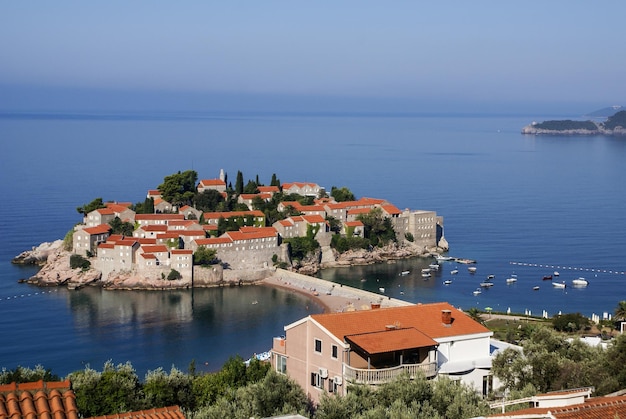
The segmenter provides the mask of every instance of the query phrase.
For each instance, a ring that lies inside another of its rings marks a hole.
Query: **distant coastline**
[[[588,136],[597,135],[620,136],[626,135],[626,111],[619,111],[603,122],[597,122],[589,120],[582,121],[574,120],[552,120],[541,122],[533,122],[522,129],[521,134],[542,135],[567,135]]]

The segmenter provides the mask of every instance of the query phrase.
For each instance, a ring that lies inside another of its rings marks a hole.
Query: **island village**
[[[330,295],[346,298],[346,291],[366,305],[311,315],[284,326],[284,335],[268,339],[271,349],[263,355],[273,370],[294,380],[314,403],[319,403],[324,394],[347,395],[349,383],[377,387],[403,376],[433,379],[444,377],[464,383],[485,398],[504,384],[492,374],[492,361],[504,350],[522,351],[520,347],[494,339],[492,330],[448,302],[414,304],[347,287],[339,287],[308,275],[321,268],[387,261],[403,257],[436,255],[447,250],[448,245],[443,235],[443,218],[434,211],[399,209],[386,199],[363,198],[338,202],[327,194],[322,186],[308,182],[293,182],[274,186],[258,186],[258,193],[237,195],[237,201],[250,209],[225,212],[202,212],[188,205],[177,207],[164,199],[159,189],[147,191],[147,198],[154,203],[154,213],[142,214],[133,212],[131,203],[109,202],[85,214],[83,222],[74,227],[71,251],[49,253],[47,264],[29,281],[41,285],[66,285],[72,289],[94,284],[111,289],[165,289],[246,284],[266,279],[313,291],[322,284]],[[364,225],[360,216],[376,210],[392,223],[396,246],[383,250],[368,249],[346,256],[331,248],[332,235],[365,236]],[[563,392],[540,394],[529,398],[491,403],[492,410],[516,403],[530,405],[520,416],[501,416],[527,418],[550,408],[554,411],[585,407],[595,411],[605,407],[602,401],[591,403],[592,387]],[[312,197],[313,205],[304,205],[296,201],[282,201],[278,209],[293,214],[268,226],[264,212],[254,208],[253,202],[268,201],[277,193]],[[307,263],[292,263],[288,239],[307,236],[312,233],[320,245],[320,253]],[[199,180],[196,192],[215,190],[226,199],[227,185],[222,171],[219,178]],[[217,263],[201,265],[194,263],[194,254],[201,248],[214,250]],[[219,223],[231,218],[248,219],[248,224],[218,235]],[[111,234],[111,223],[116,219],[135,225],[132,235]],[[69,253],[90,260],[89,269],[69,269]],[[626,407],[626,397],[620,395],[613,403],[620,408]],[[340,228],[332,230],[328,218],[339,220]]]

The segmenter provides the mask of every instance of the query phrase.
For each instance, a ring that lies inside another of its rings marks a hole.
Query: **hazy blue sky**
[[[32,91],[61,88],[107,91],[142,91],[322,96],[378,99],[400,103],[457,102],[477,104],[556,103],[609,105],[626,103],[626,44],[626,3],[622,0],[593,2],[570,0],[532,1],[323,1],[196,1],[174,2],[152,1],[5,1],[0,4],[0,83],[6,92]]]

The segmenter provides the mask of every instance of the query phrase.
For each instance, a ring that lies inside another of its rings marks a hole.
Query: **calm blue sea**
[[[3,203],[0,207],[0,367],[43,365],[61,376],[88,365],[100,370],[104,361],[131,362],[141,375],[150,369],[175,366],[184,370],[194,359],[199,370],[217,370],[230,355],[239,354],[245,358],[270,348],[272,337],[282,334],[282,326],[321,309],[295,294],[263,287],[253,287],[163,292],[117,292],[88,289],[70,292],[62,288],[36,288],[16,281],[33,275],[37,269],[12,266],[10,258],[42,242],[61,238],[81,219],[75,208],[99,197],[110,200],[139,202],[169,174],[194,168],[201,178],[214,178],[223,168],[233,182],[239,169],[248,178],[268,183],[275,172],[282,182],[311,181],[328,188],[347,186],[358,196],[387,198],[401,208],[436,210],[445,220],[445,236],[451,246],[449,255],[477,260],[477,273],[471,276],[465,266],[447,262],[436,276],[424,281],[418,271],[431,260],[412,259],[393,264],[326,270],[320,277],[375,291],[384,286],[386,295],[416,302],[447,301],[463,308],[474,307],[533,314],[566,312],[611,313],[619,300],[625,299],[626,209],[626,138],[596,137],[540,137],[520,135],[520,128],[534,120],[563,119],[576,115],[463,116],[447,115],[304,115],[235,113],[195,114],[0,114],[0,168]],[[541,277],[557,269],[566,283],[581,275],[590,281],[588,288],[557,290]],[[495,275],[494,286],[475,297],[472,293],[489,274]],[[514,273],[519,282],[507,286],[504,279]],[[407,277],[398,275],[403,269],[412,271]]]

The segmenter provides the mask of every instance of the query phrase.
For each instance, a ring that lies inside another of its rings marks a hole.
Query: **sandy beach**
[[[328,281],[280,269],[277,269],[274,275],[265,279],[260,282],[262,285],[278,287],[305,295],[323,307],[325,313],[353,311],[358,310],[368,310],[372,308],[372,304],[382,307],[394,307],[412,305],[412,303],[385,296],[384,293],[375,293],[338,284]]]

